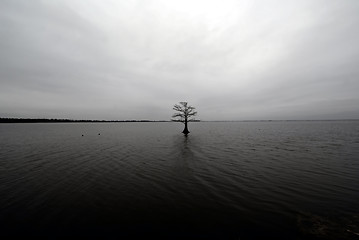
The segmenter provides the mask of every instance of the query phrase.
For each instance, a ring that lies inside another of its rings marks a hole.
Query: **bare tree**
[[[188,129],[188,122],[196,120],[194,119],[194,115],[195,117],[197,113],[195,110],[195,107],[189,106],[187,102],[180,102],[179,104],[175,104],[173,108],[176,112],[177,113],[174,113],[172,117],[172,121],[174,121],[181,122],[185,124],[184,130],[181,132],[184,133],[186,136],[189,132],[190,133]]]

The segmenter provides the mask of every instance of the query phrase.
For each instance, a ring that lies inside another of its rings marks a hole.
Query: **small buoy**
[[[84,136],[83,134],[82,136]]]
[[[100,135],[100,133],[97,134]]]

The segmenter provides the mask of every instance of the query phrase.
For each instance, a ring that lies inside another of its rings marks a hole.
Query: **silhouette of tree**
[[[194,119],[194,115],[195,117],[197,113],[195,110],[195,107],[190,106],[187,102],[180,102],[179,104],[175,104],[173,108],[173,110],[177,111],[172,116],[172,121],[181,122],[185,124],[184,130],[181,132],[186,135],[189,133],[190,133],[188,129],[188,122],[196,120]]]

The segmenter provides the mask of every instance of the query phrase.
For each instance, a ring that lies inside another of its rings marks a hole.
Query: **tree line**
[[[151,120],[84,120],[64,119],[56,119],[50,118],[52,119],[42,118],[0,118],[0,123],[45,123],[50,122],[48,123],[55,122],[64,122],[62,123],[71,122],[168,122],[170,121],[162,120],[155,121]]]

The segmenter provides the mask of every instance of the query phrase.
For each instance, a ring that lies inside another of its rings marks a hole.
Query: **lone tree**
[[[172,121],[181,122],[185,124],[184,130],[181,132],[186,135],[189,133],[190,133],[188,129],[188,122],[196,120],[194,119],[194,115],[195,117],[197,113],[195,110],[195,107],[189,106],[187,102],[180,102],[179,104],[175,104],[173,108],[176,112],[177,113],[174,113],[172,117]]]

